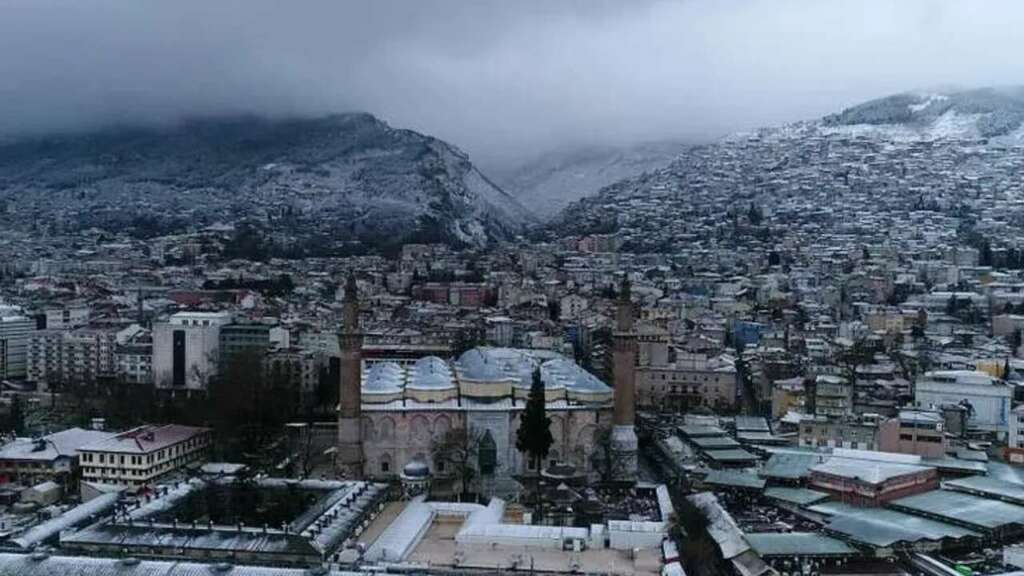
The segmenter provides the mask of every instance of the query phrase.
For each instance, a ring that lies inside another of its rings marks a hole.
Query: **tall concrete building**
[[[30,333],[35,330],[36,324],[34,320],[22,314],[20,308],[9,306],[0,306],[0,378],[9,378],[16,379],[25,378],[27,374],[27,353]]]
[[[616,310],[616,328],[613,339],[614,410],[610,450],[616,462],[613,474],[616,480],[631,481],[636,480],[638,443],[634,428],[636,396],[635,387],[637,339],[634,327],[634,317],[629,280],[625,278],[622,284]]]
[[[172,315],[166,322],[156,323],[153,328],[153,349],[152,366],[154,382],[157,389],[176,395],[205,392],[211,377],[217,374],[219,366],[221,329],[232,322],[232,315],[227,312],[180,312]]]
[[[355,276],[349,276],[345,289],[343,304],[343,325],[339,340],[341,353],[338,425],[338,464],[342,471],[350,477],[363,477],[363,456],[361,410],[362,358],[362,337],[359,324],[359,304]]]

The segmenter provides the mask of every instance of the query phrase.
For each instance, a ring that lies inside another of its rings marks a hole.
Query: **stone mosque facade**
[[[434,458],[436,446],[452,428],[466,428],[468,441],[479,442],[488,431],[496,450],[496,465],[491,486],[509,486],[513,475],[529,473],[528,459],[516,449],[516,434],[532,383],[534,370],[539,367],[545,390],[546,407],[554,440],[546,464],[565,462],[592,476],[597,476],[592,456],[602,435],[632,427],[633,388],[615,390],[561,354],[547,350],[477,347],[450,361],[429,355],[417,360],[364,360],[355,352],[343,356],[342,362],[359,363],[342,367],[342,398],[351,398],[358,380],[361,401],[357,412],[342,406],[338,419],[345,418],[345,428],[339,427],[339,447],[349,452],[345,459],[348,474],[377,479],[398,478],[407,466],[422,468],[424,463],[435,478],[452,475],[451,464]],[[344,329],[344,343],[355,347],[361,340],[352,337],[352,330]],[[361,422],[358,431],[349,424],[356,413]],[[353,444],[362,446],[359,457],[350,455]],[[627,334],[619,330],[620,346],[626,346]],[[635,473],[635,452],[629,463]],[[613,441],[613,451],[622,449]],[[628,415],[620,414],[628,404]]]

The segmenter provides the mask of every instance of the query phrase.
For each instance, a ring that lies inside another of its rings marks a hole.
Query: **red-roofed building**
[[[171,424],[162,426],[141,426],[79,448],[83,481],[132,487],[147,485],[170,473],[181,469],[189,464],[206,458],[211,441],[211,430],[204,428]]]

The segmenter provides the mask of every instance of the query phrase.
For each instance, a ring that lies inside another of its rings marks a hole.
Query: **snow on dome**
[[[430,373],[414,373],[408,385],[409,389],[450,389],[455,387],[454,382],[450,375],[436,372]]]
[[[542,366],[542,375],[545,380],[546,387],[550,389],[556,386],[564,387],[572,391],[585,392],[611,392],[611,388],[595,376],[567,358],[561,356],[545,362]]]
[[[363,390],[370,393],[394,393],[401,392],[403,385],[403,371],[401,367],[392,362],[382,362],[372,365],[367,371],[362,386]]]
[[[406,464],[403,468],[402,475],[407,478],[426,478],[431,474],[428,466],[423,460],[415,459]]]
[[[455,387],[452,371],[445,361],[433,356],[427,356],[416,361],[410,373],[409,388],[418,389],[450,389]]]
[[[457,361],[463,377],[472,380],[497,382],[511,380],[516,388],[527,389],[532,386],[534,370],[540,365],[542,380],[547,390],[558,390],[565,389],[590,393],[611,392],[611,388],[571,360],[560,354],[551,351],[480,347],[467,351]]]
[[[414,364],[413,369],[416,372],[440,372],[450,374],[451,370],[447,363],[441,358],[434,356],[427,356],[417,360]]]
[[[490,352],[494,349],[477,347],[469,350],[461,355],[458,361],[458,365],[461,369],[464,377],[473,380],[488,381],[492,382],[506,380],[510,377],[504,373],[497,359]]]

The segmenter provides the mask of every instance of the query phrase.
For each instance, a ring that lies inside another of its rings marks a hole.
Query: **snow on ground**
[[[916,95],[923,100],[917,104],[913,104],[908,106],[912,112],[918,112],[928,107],[933,103],[948,100],[949,96],[935,93],[922,93]]]

